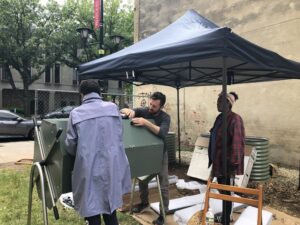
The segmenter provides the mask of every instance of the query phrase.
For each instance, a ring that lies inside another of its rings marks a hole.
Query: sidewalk
[[[15,141],[11,142],[0,142],[0,164],[7,163],[16,162],[21,159],[32,159],[33,157],[34,145],[34,141]]]

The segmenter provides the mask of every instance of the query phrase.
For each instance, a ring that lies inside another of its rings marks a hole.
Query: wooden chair
[[[249,205],[254,206],[258,208],[258,212],[257,225],[262,225],[262,214],[263,196],[263,192],[262,185],[261,185],[256,189],[237,187],[233,186],[214,183],[209,182],[208,180],[207,186],[207,190],[205,198],[205,203],[203,211],[202,220],[202,225],[205,225],[206,212],[208,211],[209,205],[209,200],[210,198],[223,200],[234,202],[243,203]],[[228,191],[237,193],[241,193],[251,195],[257,196],[257,199],[254,199],[242,197],[236,197],[228,195],[217,193],[210,193],[211,189],[215,189],[223,191]]]

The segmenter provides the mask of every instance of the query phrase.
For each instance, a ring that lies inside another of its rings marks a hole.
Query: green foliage
[[[92,0],[67,0],[64,5],[59,5],[55,0],[49,0],[46,6],[40,5],[38,0],[0,0],[0,64],[6,64],[19,72],[24,84],[24,89],[28,89],[29,85],[39,78],[44,72],[46,66],[50,66],[56,62],[61,62],[71,67],[75,67],[82,63],[100,57],[97,53],[99,38],[99,29],[90,37],[84,46],[80,39],[80,35],[76,31],[77,28],[86,27],[93,30],[93,12],[94,8]],[[111,50],[115,47],[110,40],[109,37],[116,34],[126,37],[120,46],[116,46],[120,49],[133,43],[133,6],[125,5],[119,0],[106,0],[104,6],[104,27],[105,41],[106,48]]]
[[[119,48],[120,49],[130,45],[133,43],[133,23],[134,15],[133,6],[129,4],[123,4],[123,2],[119,0],[111,0],[109,1],[105,1],[104,4],[105,8],[104,13],[104,27],[106,36],[105,38],[105,42],[112,48],[113,46],[109,37],[113,35],[120,35],[124,37],[124,39],[120,45]]]
[[[94,8],[92,0],[67,0],[64,5],[60,5],[54,0],[49,0],[46,6],[41,5],[38,0],[0,0],[0,66],[4,68],[8,71],[9,81],[13,89],[17,89],[11,72],[11,67],[19,73],[23,82],[23,88],[24,92],[22,96],[25,114],[29,115],[29,86],[44,74],[45,68],[50,67],[56,62],[60,62],[72,68],[76,67],[80,64],[101,57],[98,53],[99,45],[99,30],[93,33],[87,41],[87,43],[82,43],[80,36],[76,29],[82,27],[86,27],[93,30],[93,12]],[[133,43],[133,10],[132,6],[122,4],[122,0],[105,0],[104,23],[105,44],[105,48],[112,52],[129,45]],[[124,41],[118,46],[112,43],[109,37],[116,34],[121,35],[125,37]]]
[[[47,63],[44,56],[49,45],[52,47],[50,41],[53,35],[52,28],[49,32],[49,19],[44,16],[44,8],[38,4],[38,0],[0,0],[0,50],[1,54],[0,57],[2,63],[6,63],[18,71],[23,79],[24,87],[27,87],[41,75],[43,70],[40,66]],[[31,71],[31,67],[36,68],[36,71]]]
[[[27,215],[28,211],[27,209],[29,190],[29,178],[30,172],[29,167],[27,169],[18,171],[10,170],[0,170],[0,184],[1,182],[0,191],[0,224],[12,225],[27,224]],[[60,220],[55,220],[52,211],[48,210],[48,214],[49,224],[62,225],[83,225],[84,223],[83,219],[73,210],[65,209],[58,203],[58,208],[60,216]],[[36,225],[43,224],[42,209],[41,202],[38,198],[36,188],[34,188],[33,193],[32,216],[31,224]],[[120,224],[127,225],[136,225],[140,224],[126,214],[118,213],[118,217]]]
[[[94,1],[90,0],[68,0],[62,7],[61,11],[63,19],[60,23],[62,27],[64,42],[63,50],[64,48],[64,53],[61,60],[66,64],[72,67],[74,67],[82,63],[101,57],[98,53],[100,33],[99,29],[95,31],[94,28],[94,22],[93,18],[94,14]],[[113,52],[124,47],[133,44],[133,7],[129,5],[122,5],[121,0],[110,0],[108,1],[104,1],[104,32],[103,30],[104,38],[104,49],[108,52]],[[75,32],[77,28],[84,28],[88,28],[93,32],[88,38],[86,43],[83,43],[80,39],[79,33]],[[121,35],[125,38],[118,47],[111,42],[110,35]]]

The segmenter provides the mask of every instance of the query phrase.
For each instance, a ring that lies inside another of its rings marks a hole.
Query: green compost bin
[[[48,119],[42,121],[40,128],[41,135],[45,150],[45,156],[47,159],[47,168],[49,172],[49,179],[54,191],[54,197],[55,203],[62,193],[71,192],[72,188],[71,183],[71,174],[73,169],[74,161],[74,157],[68,154],[65,146],[64,141],[66,136],[66,132],[68,119]],[[43,158],[41,158],[39,146],[36,138],[35,137],[34,150],[34,162],[39,162]],[[45,178],[45,186],[46,204],[48,208],[52,208],[51,200],[47,182]],[[62,129],[62,134],[61,134],[58,142],[51,148],[53,142],[59,129]],[[40,185],[38,173],[35,173],[36,181],[38,188],[37,188],[39,196],[41,200]]]
[[[42,121],[40,128],[41,133],[45,148],[45,155],[47,158],[47,167],[49,171],[50,179],[50,183],[52,184],[54,191],[54,198],[56,202],[62,193],[72,192],[71,180],[71,175],[73,168],[75,158],[67,153],[64,141],[66,137],[66,132],[68,119],[48,119]],[[123,122],[124,132],[123,136],[126,153],[129,161],[132,177],[138,177],[161,172],[162,167],[163,147],[164,146],[163,141],[144,127],[131,126],[130,120],[124,119]],[[41,161],[41,157],[38,143],[35,138],[34,151],[34,162]],[[50,210],[52,207],[48,186],[45,179],[45,185],[46,205]],[[51,145],[59,129],[63,130],[58,142],[54,146],[51,151]],[[40,185],[38,173],[35,173],[35,180],[38,187],[37,188],[40,200],[41,198]]]
[[[125,149],[130,165],[131,173],[132,178],[137,177],[158,173],[162,170],[162,164],[163,152],[164,144],[162,140],[147,129],[141,126],[134,126],[130,124],[130,120],[123,119],[124,132],[123,137],[124,141]]]

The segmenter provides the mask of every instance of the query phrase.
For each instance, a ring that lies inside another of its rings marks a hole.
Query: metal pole
[[[48,225],[48,217],[46,205],[45,190],[44,178],[42,169],[41,165],[37,162],[32,165],[30,174],[29,193],[28,210],[27,225],[31,225],[32,204],[32,195],[34,183],[34,171],[35,167],[37,167],[39,175],[41,188],[42,206],[43,210],[43,215],[44,225]]]
[[[46,179],[48,186],[50,195],[50,199],[52,203],[54,215],[55,219],[58,220],[59,218],[59,216],[57,208],[55,203],[54,190],[53,184],[50,179],[50,175],[48,170],[46,166],[44,164],[43,168]],[[34,116],[33,120],[35,129],[35,133],[39,147],[42,161],[46,159],[45,151],[44,148],[44,144],[43,140],[42,135],[39,129],[36,118]]]
[[[300,159],[299,162],[299,181],[298,190],[300,190]]]
[[[222,106],[222,168],[224,175],[225,180],[225,184],[227,184],[228,173],[227,168],[227,113],[228,115],[227,109],[228,107],[226,95],[227,93],[227,67],[226,58],[224,55],[222,58],[223,63],[222,80],[222,101],[223,105]],[[231,215],[227,215],[227,208],[226,201],[223,200],[222,208],[224,217],[224,223],[225,225],[229,225],[227,222],[227,218]]]
[[[103,0],[101,0],[100,7],[100,30],[99,45],[99,49],[103,49],[104,42],[103,39],[104,20],[103,15]]]
[[[166,215],[164,206],[163,201],[161,189],[159,178],[159,176],[157,173],[156,177],[156,181],[158,186],[160,201],[160,208],[161,206],[160,210],[160,214],[161,212],[164,219],[165,222],[166,220]]]
[[[35,95],[34,100],[35,98],[35,106],[34,113],[35,117],[37,117],[38,111],[38,92],[39,91],[35,90]]]
[[[178,134],[178,145],[179,159],[179,163],[181,166],[181,147],[180,132],[180,116],[179,111],[180,113],[179,109],[180,111],[179,106],[179,89],[178,87],[176,88],[177,92],[177,118]]]

